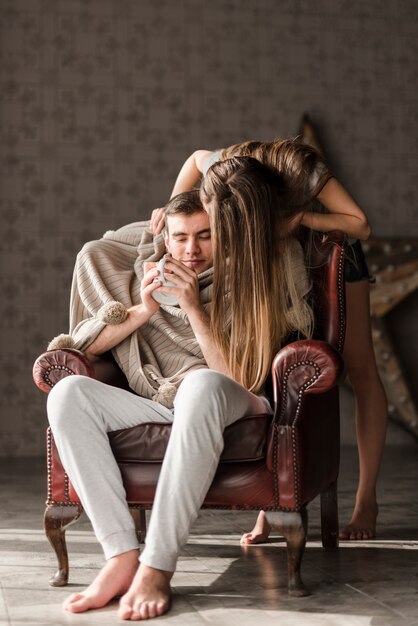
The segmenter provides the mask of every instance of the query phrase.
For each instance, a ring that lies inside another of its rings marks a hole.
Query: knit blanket
[[[143,277],[145,263],[160,260],[166,252],[163,235],[152,236],[149,221],[131,223],[115,231],[107,231],[102,239],[85,244],[77,257],[73,276],[70,305],[70,329],[71,347],[83,351],[96,339],[107,323],[100,314],[103,307],[115,301],[121,303],[127,309],[141,301],[141,281]],[[159,311],[137,330],[112,349],[113,356],[127,378],[130,388],[138,394],[172,408],[177,389],[186,375],[193,370],[207,367],[199,345],[188,320],[187,314],[178,306],[160,305]],[[303,297],[309,289],[302,249],[294,239],[290,253],[293,276],[297,276],[297,287],[299,295]],[[198,276],[201,303],[205,311],[210,314],[213,274],[213,267]],[[50,343],[49,349],[63,347],[58,337]]]

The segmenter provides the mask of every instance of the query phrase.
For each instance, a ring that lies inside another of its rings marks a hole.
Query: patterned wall
[[[45,425],[45,396],[34,387],[31,378],[31,363],[54,335],[67,330],[68,297],[74,257],[84,241],[100,237],[104,231],[149,216],[151,209],[166,202],[179,166],[193,149],[217,147],[247,138],[266,139],[297,134],[302,112],[308,112],[317,124],[333,168],[369,214],[377,235],[418,235],[418,206],[416,198],[417,112],[417,32],[418,6],[414,0],[323,0],[103,0],[0,0],[1,46],[0,74],[1,242],[1,411],[0,456],[42,454]]]

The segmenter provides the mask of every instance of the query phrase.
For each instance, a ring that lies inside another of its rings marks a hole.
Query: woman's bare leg
[[[346,295],[347,323],[344,356],[348,374],[354,392],[356,405],[356,427],[359,464],[359,481],[354,510],[350,521],[340,532],[340,539],[369,539],[375,536],[378,509],[376,495],[376,487],[385,440],[387,424],[387,402],[385,392],[377,368],[372,339],[369,297],[369,283],[366,281],[347,283]]]
[[[378,510],[376,488],[387,428],[387,402],[385,392],[377,368],[372,338],[369,297],[369,283],[364,281],[347,284],[346,296],[347,322],[344,356],[349,378],[355,395],[356,409],[356,427],[359,462],[359,481],[354,509],[349,523],[340,530],[340,539],[369,539],[375,536]],[[262,510],[252,531],[242,536],[241,543],[246,544],[263,543],[268,537],[271,529]]]
[[[240,543],[244,545],[263,543],[267,540],[271,531],[271,527],[266,518],[264,511],[260,511],[255,525],[251,532],[244,533],[241,538]]]

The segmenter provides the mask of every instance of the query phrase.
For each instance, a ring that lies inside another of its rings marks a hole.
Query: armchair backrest
[[[306,261],[312,283],[312,291],[311,295],[315,321],[314,333],[313,338],[325,341],[333,346],[341,354],[344,346],[345,326],[345,282],[344,278],[345,260],[345,239],[343,234],[338,232],[331,232],[325,237],[317,232],[308,236],[304,244],[305,256]]]

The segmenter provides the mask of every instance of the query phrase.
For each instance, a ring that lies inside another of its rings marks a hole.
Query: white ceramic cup
[[[157,289],[152,292],[152,296],[155,300],[161,304],[170,305],[174,306],[178,304],[177,298],[175,294],[170,294],[161,292]],[[165,256],[157,263],[157,268],[159,271],[159,275],[154,279],[161,281],[163,286],[171,287],[175,287],[175,284],[165,279],[164,274],[164,269],[166,260]]]

